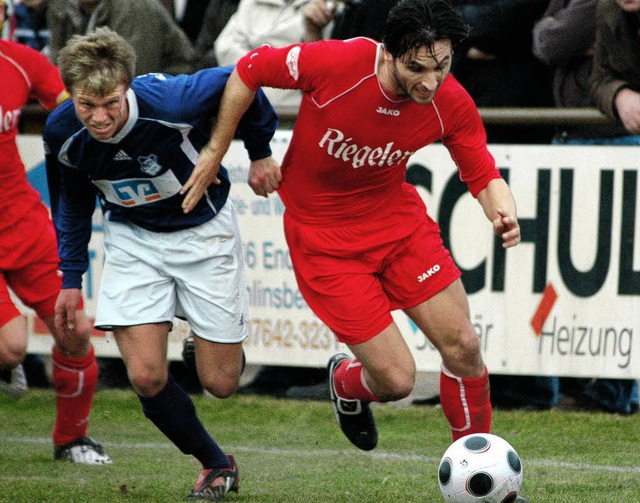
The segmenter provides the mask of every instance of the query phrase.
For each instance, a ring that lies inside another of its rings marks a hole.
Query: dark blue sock
[[[195,407],[190,397],[170,374],[166,385],[159,393],[152,397],[146,397],[138,396],[145,416],[170,440],[185,454],[191,454],[202,463],[204,469],[230,467],[231,465],[228,457],[221,449],[203,426],[196,414]]]

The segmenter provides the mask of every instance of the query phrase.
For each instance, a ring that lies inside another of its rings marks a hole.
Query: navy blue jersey
[[[213,121],[217,115],[225,84],[231,72],[232,67],[218,67],[187,75],[149,74],[135,78],[128,93],[129,117],[123,129],[110,140],[95,140],[77,118],[71,99],[61,105],[48,117],[43,134],[53,219],[57,232],[65,288],[78,288],[88,265],[88,244],[91,233],[91,219],[97,195],[105,217],[111,221],[128,222],[154,232],[169,232],[196,226],[213,218],[227,200],[230,184],[226,169],[222,166],[218,175],[221,185],[212,184],[194,209],[188,214],[183,213],[181,206],[184,197],[178,193],[193,171],[199,152],[209,139]],[[243,141],[252,161],[272,155],[269,144],[278,124],[275,112],[262,92],[258,92],[252,104],[240,122],[237,133]]]

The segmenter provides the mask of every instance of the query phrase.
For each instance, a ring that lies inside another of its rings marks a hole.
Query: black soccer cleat
[[[350,442],[360,449],[367,451],[374,449],[377,445],[378,435],[374,418],[369,403],[354,399],[344,399],[338,396],[335,389],[334,380],[334,373],[343,360],[351,360],[346,354],[340,353],[330,358],[328,365],[330,398],[341,429]]]

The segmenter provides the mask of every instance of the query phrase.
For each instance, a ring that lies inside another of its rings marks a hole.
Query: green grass
[[[329,403],[292,401],[258,397],[237,396],[224,400],[193,396],[202,421],[225,450],[235,455],[241,473],[240,494],[230,494],[224,501],[249,503],[290,502],[360,502],[441,502],[436,476],[439,460],[451,439],[440,408],[419,406],[399,407],[388,405],[374,407],[380,436],[378,448],[368,454],[352,447],[339,431]],[[104,390],[97,393],[89,433],[103,444],[114,460],[114,465],[94,467],[53,462],[50,436],[55,410],[52,390],[31,389],[25,397],[16,400],[0,395],[0,502],[161,502],[184,501],[200,468],[195,460],[178,452],[144,417],[131,390]],[[607,414],[557,411],[533,412],[495,411],[493,432],[506,438],[518,450],[524,465],[524,494],[533,503],[605,503],[640,502],[640,415],[625,417]]]

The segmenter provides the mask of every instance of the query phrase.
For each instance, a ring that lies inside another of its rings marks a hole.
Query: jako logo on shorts
[[[424,281],[433,275],[440,271],[440,265],[436,264],[428,270],[420,275],[416,276],[419,283]]]

